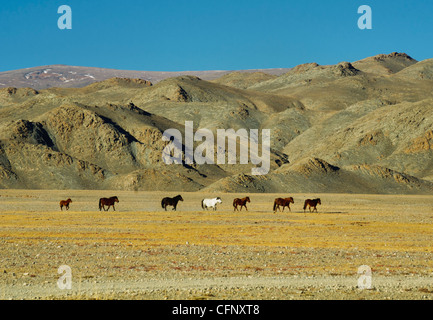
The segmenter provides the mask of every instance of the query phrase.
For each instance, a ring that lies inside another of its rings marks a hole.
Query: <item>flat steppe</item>
[[[185,201],[179,203],[177,211],[164,211],[159,204],[164,196],[176,196],[177,192],[65,191],[19,190],[0,190],[0,299],[258,299],[433,299],[433,196],[333,194],[229,194],[181,193]],[[292,196],[296,200],[290,211],[274,213],[272,209],[274,198]],[[57,284],[60,277],[58,267],[68,265],[72,272],[72,289],[61,290]],[[120,202],[116,204],[116,211],[100,212],[98,206],[99,197],[118,196]],[[206,211],[201,208],[201,199],[220,196],[223,202],[216,211]],[[233,212],[232,202],[234,197],[250,196],[249,211]],[[371,289],[358,287],[359,279],[367,275],[357,274],[360,266],[368,266],[371,270]],[[304,199],[320,197],[322,201],[317,213],[303,213]],[[69,211],[60,211],[59,201],[69,198],[73,200]]]

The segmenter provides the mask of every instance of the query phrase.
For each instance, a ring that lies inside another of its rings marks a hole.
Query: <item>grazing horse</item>
[[[115,195],[114,197],[108,198],[101,198],[99,201],[99,206],[100,212],[102,208],[103,209],[106,211],[108,211],[110,207],[111,206],[112,206],[114,211],[115,211],[115,205],[114,207],[115,202],[119,202],[118,198]],[[108,206],[107,210],[106,208],[105,210],[105,206]]]
[[[60,203],[60,207],[63,212],[63,207],[65,207],[67,211],[69,208],[69,204],[73,202],[72,201],[70,198],[66,200],[61,200]]]
[[[277,198],[274,200],[274,204],[273,209],[275,214],[277,209],[281,212],[280,205],[283,206],[283,210],[282,210],[284,213],[284,208],[287,206],[289,210],[290,211],[291,211],[290,207],[290,203],[293,203],[294,205],[294,201],[293,197],[288,197],[290,198]]]
[[[173,198],[166,197],[162,199],[161,204],[162,208],[164,208],[166,212],[167,210],[167,206],[173,206],[173,208],[172,210],[176,211],[176,208],[179,201],[183,201],[183,199],[180,194],[175,197]]]
[[[314,200],[309,199],[305,200],[303,210],[304,208],[304,214],[307,207],[308,205],[310,212],[315,212],[314,211],[318,212],[317,210],[317,206],[318,204],[321,205],[321,201],[318,197],[318,199],[312,199]],[[315,208],[311,211],[311,207]]]
[[[239,211],[241,211],[243,206],[244,208],[245,206],[246,211],[248,211],[246,204],[248,202],[250,202],[250,198],[248,197],[246,197],[241,199],[239,198],[234,199],[233,203],[234,211],[238,210]],[[240,206],[240,210],[238,208],[238,206]]]
[[[218,198],[208,199],[203,199],[201,203],[202,208],[207,210],[209,208],[213,208],[215,212],[218,203],[222,203],[222,201],[220,197],[216,197]]]

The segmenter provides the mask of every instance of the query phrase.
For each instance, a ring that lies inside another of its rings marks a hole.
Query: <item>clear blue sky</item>
[[[405,52],[418,60],[433,58],[433,0],[378,0],[374,1],[354,0],[189,0],[122,0],[75,0],[47,1],[27,0],[12,1],[0,0],[0,71],[53,64],[61,64],[135,70],[165,71],[208,70],[226,70],[289,67],[308,62],[316,62],[320,64],[333,64],[342,61],[354,61],[380,53]],[[360,30],[357,25],[358,17],[358,7],[365,4],[371,6],[373,13],[373,30]],[[72,30],[61,30],[57,27],[58,7],[65,4],[72,8]]]

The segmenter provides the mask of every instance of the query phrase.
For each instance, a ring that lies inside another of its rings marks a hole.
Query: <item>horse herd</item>
[[[99,203],[99,208],[100,212],[102,209],[107,212],[112,205],[114,211],[115,211],[115,207],[114,204],[119,202],[117,196],[113,196],[115,197],[107,198],[100,198]],[[67,200],[61,200],[60,203],[60,208],[63,212],[63,208],[64,206],[66,210],[69,210],[69,206],[72,201],[69,197]],[[105,206],[107,206],[107,209],[105,209]]]
[[[287,198],[276,198],[274,201],[273,210],[275,214],[277,210],[283,213],[286,206],[291,212],[290,204],[294,204],[294,200],[292,196]],[[175,212],[179,201],[184,201],[181,195],[178,195],[172,198],[166,197],[161,200],[161,206],[166,212],[168,206],[172,206]],[[99,210],[108,211],[111,206],[115,212],[115,203],[119,202],[118,198],[115,196],[110,198],[100,198],[99,203]],[[209,199],[206,198],[201,201],[201,206],[203,210],[207,210],[211,207],[215,212],[218,204],[223,203],[220,197]],[[249,197],[243,198],[235,198],[233,201],[233,205],[234,211],[242,211],[243,206],[247,212],[248,209],[246,204],[251,202]],[[303,208],[305,214],[307,206],[310,212],[317,212],[317,205],[321,205],[321,201],[318,197],[317,199],[309,199],[305,200]],[[73,201],[70,199],[60,201],[60,208],[63,212],[63,206],[67,210],[69,209],[69,205]],[[283,209],[281,211],[280,205]]]

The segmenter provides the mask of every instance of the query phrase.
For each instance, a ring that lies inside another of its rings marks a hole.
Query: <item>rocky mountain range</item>
[[[0,81],[5,87],[0,90],[0,188],[145,190],[231,192],[319,193],[323,192],[344,193],[427,194],[433,193],[433,59],[418,61],[403,53],[382,54],[357,61],[323,66],[313,62],[286,69],[225,72],[209,72],[142,76],[139,72],[99,75],[92,69],[63,66],[35,68],[0,74]],[[205,128],[215,133],[220,129],[271,129],[271,169],[268,175],[256,176],[251,174],[252,164],[195,164],[167,165],[162,160],[162,152],[168,143],[162,139],[163,132],[169,128],[178,129],[185,137],[185,121],[193,121],[194,129]]]
[[[285,73],[291,69],[286,68],[245,70],[234,71],[222,70],[196,71],[165,72],[155,71],[141,71],[121,70],[91,67],[85,67],[62,65],[49,65],[47,66],[35,67],[9,71],[0,72],[0,88],[15,87],[19,88],[28,87],[38,90],[54,87],[69,88],[77,88],[86,86],[96,82],[102,81],[113,78],[123,78],[140,79],[148,81],[154,84],[164,79],[185,75],[191,75],[199,77],[204,80],[213,80],[220,77],[234,72],[243,73],[250,73],[265,72],[272,75],[280,75]]]

